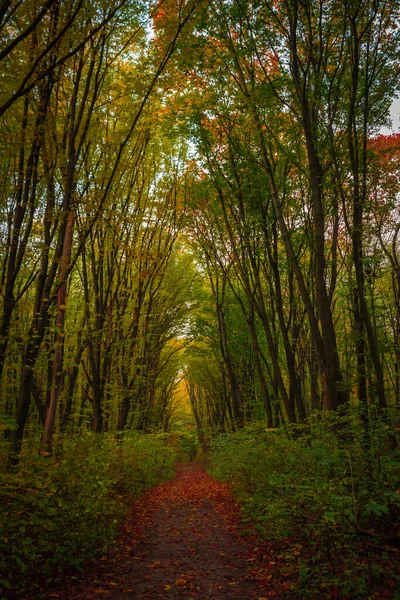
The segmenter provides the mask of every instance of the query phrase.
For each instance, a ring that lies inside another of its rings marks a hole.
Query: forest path
[[[51,594],[48,598],[83,599],[102,598],[112,600],[145,599],[188,600],[194,598],[201,600],[263,600],[267,597],[274,597],[275,593],[262,587],[263,581],[257,581],[257,556],[252,553],[252,545],[240,539],[235,532],[238,526],[239,512],[227,486],[214,480],[198,463],[179,465],[175,479],[151,489],[137,502],[125,522],[118,546],[111,552],[110,556],[92,562],[90,567],[83,575],[79,583],[58,594]]]

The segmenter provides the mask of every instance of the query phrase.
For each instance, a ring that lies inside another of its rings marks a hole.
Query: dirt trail
[[[255,563],[246,544],[235,535],[237,508],[226,486],[217,482],[197,463],[179,466],[176,479],[152,489],[136,503],[131,515],[127,519],[118,546],[110,555],[94,563],[82,577],[80,582],[62,593],[50,595],[49,598],[76,599],[106,598],[110,600],[146,599],[187,600],[194,598],[201,600],[257,600],[265,595],[255,577]]]

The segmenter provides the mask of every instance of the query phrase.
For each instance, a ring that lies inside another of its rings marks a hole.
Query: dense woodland
[[[398,0],[164,0],[152,3],[136,0],[4,0],[0,2],[0,215],[0,427],[6,504],[19,500],[61,468],[67,481],[71,456],[93,456],[92,448],[100,448],[92,470],[102,469],[100,457],[114,455],[112,473],[118,473],[117,453],[126,451],[125,462],[147,438],[154,461],[172,451],[168,436],[180,430],[182,439],[206,452],[215,447],[221,477],[234,477],[222,465],[241,466],[240,492],[253,496],[261,462],[254,459],[254,472],[244,475],[246,452],[263,451],[267,439],[279,440],[273,468],[278,472],[296,449],[316,445],[335,457],[323,477],[339,480],[351,501],[335,513],[334,524],[352,511],[352,529],[382,536],[373,543],[383,547],[399,520],[398,426],[400,403],[400,134],[382,135],[383,127],[392,127],[389,110],[400,88],[400,6]],[[301,455],[297,466],[309,479],[317,464]],[[2,549],[6,572],[15,558],[5,545]],[[29,571],[24,557],[11,568]]]

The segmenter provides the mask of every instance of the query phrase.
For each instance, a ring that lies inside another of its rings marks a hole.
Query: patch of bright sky
[[[400,133],[400,97],[394,99],[391,106],[390,111],[390,115],[392,120],[392,124],[391,128],[384,127],[379,131],[383,135],[389,135],[395,133]]]
[[[148,42],[155,38],[155,33],[152,20],[153,19],[148,19],[145,25],[145,28],[146,38]]]

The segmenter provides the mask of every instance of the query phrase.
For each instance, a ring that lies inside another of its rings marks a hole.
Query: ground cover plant
[[[42,583],[50,581],[66,571],[72,572],[80,567],[91,557],[105,551],[115,539],[119,524],[127,509],[127,504],[149,487],[173,476],[175,464],[175,451],[169,446],[166,435],[127,435],[123,441],[112,436],[96,436],[89,432],[73,438],[56,441],[53,455],[39,455],[35,443],[24,449],[18,472],[1,472],[0,477],[0,587],[4,594],[13,594],[17,597],[38,597]]]
[[[390,589],[389,596],[400,589],[399,553],[400,549],[400,482],[399,451],[390,439],[388,424],[377,418],[368,433],[368,447],[365,446],[365,433],[358,415],[338,417],[315,414],[303,426],[289,429],[268,431],[261,425],[249,426],[240,431],[219,435],[213,443],[211,472],[219,479],[230,482],[236,495],[244,509],[248,522],[267,540],[274,539],[289,542],[292,549],[286,554],[287,562],[282,568],[293,580],[293,590],[303,598],[316,598],[331,594],[343,598],[360,598],[385,597],[378,594]]]

